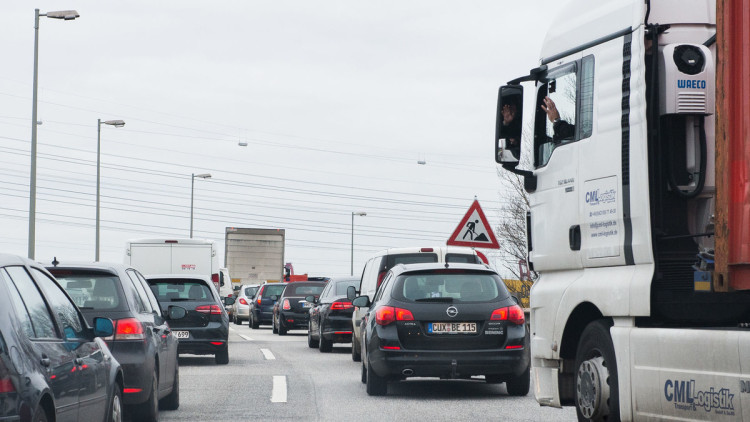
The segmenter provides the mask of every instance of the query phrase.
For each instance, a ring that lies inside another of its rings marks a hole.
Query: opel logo
[[[454,306],[451,306],[447,308],[446,312],[448,316],[452,318],[456,317],[458,313],[458,309]]]

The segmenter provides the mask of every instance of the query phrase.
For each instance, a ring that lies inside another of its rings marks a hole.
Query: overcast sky
[[[367,212],[354,220],[354,272],[358,275],[369,254],[385,248],[445,244],[476,196],[492,225],[497,224],[501,206],[493,152],[494,120],[498,86],[538,65],[540,47],[550,21],[560,6],[556,0],[416,1],[184,1],[6,1],[0,33],[0,251],[27,256],[34,30],[34,8],[46,11],[76,9],[82,17],[71,22],[40,17],[38,126],[36,258],[40,262],[94,260],[97,118],[126,120],[125,128],[101,127],[101,261],[123,262],[125,240],[148,237],[189,237],[191,174],[211,173],[211,179],[195,179],[194,236],[218,241],[222,263],[225,227],[285,228],[287,237],[286,258],[300,274],[341,276],[350,274],[351,212]]]

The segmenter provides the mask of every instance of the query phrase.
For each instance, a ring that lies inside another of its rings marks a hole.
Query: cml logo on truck
[[[674,380],[666,380],[664,388],[664,394],[667,401],[674,403],[675,409],[695,411],[702,407],[707,413],[714,409],[714,413],[724,415],[734,415],[733,399],[735,395],[730,393],[729,388],[723,388],[717,391],[712,386],[709,391],[696,391],[695,380],[686,381]]]
[[[600,189],[597,189],[593,191],[586,192],[585,200],[587,204],[592,205],[596,205],[610,203],[614,202],[616,199],[616,192],[613,188],[602,192]]]

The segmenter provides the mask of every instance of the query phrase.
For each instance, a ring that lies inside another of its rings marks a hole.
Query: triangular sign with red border
[[[500,249],[499,244],[477,200],[474,200],[468,211],[459,224],[447,242],[446,245],[472,247],[492,249]]]

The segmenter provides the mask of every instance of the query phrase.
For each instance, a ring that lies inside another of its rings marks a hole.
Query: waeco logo
[[[696,389],[695,380],[686,381],[678,380],[666,380],[664,388],[664,394],[667,401],[674,403],[675,409],[694,411],[702,408],[707,412],[714,410],[715,414],[734,415],[733,400],[734,396],[728,388],[723,388],[717,391],[713,386],[707,391],[699,391]]]
[[[706,89],[706,80],[690,80],[678,79],[677,84],[678,88],[683,89]]]

